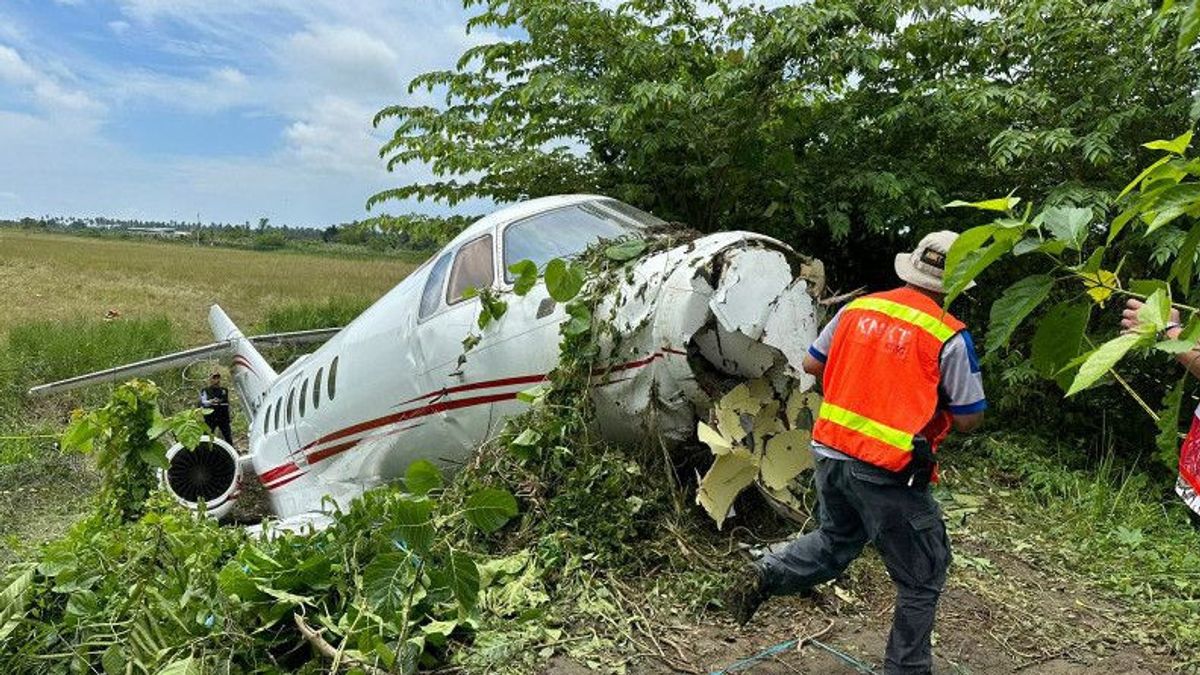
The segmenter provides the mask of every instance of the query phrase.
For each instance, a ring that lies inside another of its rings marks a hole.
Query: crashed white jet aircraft
[[[636,238],[648,230],[668,227],[664,221],[616,200],[587,194],[537,199],[511,206],[480,219],[343,329],[278,374],[259,353],[255,343],[324,339],[322,331],[247,338],[216,305],[208,316],[217,344],[33,388],[33,395],[150,373],[216,355],[231,355],[234,381],[250,422],[248,455],[216,439],[208,449],[188,453],[172,447],[163,483],[180,502],[195,508],[202,499],[211,515],[227,515],[238,496],[240,481],[252,474],[268,490],[270,506],[284,528],[327,523],[327,497],[343,508],[367,489],[401,476],[411,462],[425,458],[450,471],[463,464],[474,449],[498,432],[506,419],[524,408],[516,394],[543,381],[558,359],[559,326],[568,316],[540,283],[525,296],[508,295],[508,312],[485,330],[463,364],[463,341],[477,321],[480,300],[466,290],[487,287],[503,293],[513,288],[509,265],[529,258],[541,268],[551,259],[572,256],[601,239]],[[823,289],[821,262],[800,256],[778,240],[748,232],[721,232],[636,260],[598,316],[614,316],[621,344],[606,354],[609,375],[593,391],[601,432],[618,443],[654,436],[672,444],[696,437],[697,421],[706,418],[718,393],[703,385],[706,379],[794,378],[802,391],[813,383],[799,368],[804,348],[816,337],[818,319],[815,298]]]

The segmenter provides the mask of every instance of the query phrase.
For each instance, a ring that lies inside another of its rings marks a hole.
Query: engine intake
[[[221,439],[203,436],[199,445],[190,449],[178,442],[167,451],[168,468],[160,471],[160,482],[182,505],[197,511],[203,501],[207,515],[219,519],[231,513],[239,494],[241,471],[238,453],[233,447]]]

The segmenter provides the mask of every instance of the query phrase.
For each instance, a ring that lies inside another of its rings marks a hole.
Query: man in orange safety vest
[[[747,567],[725,598],[739,623],[747,623],[761,602],[771,595],[806,593],[814,586],[838,577],[870,541],[878,550],[897,589],[894,617],[885,657],[885,673],[929,673],[932,667],[931,636],[937,604],[950,560],[949,544],[940,509],[927,487],[936,477],[934,452],[950,430],[971,431],[981,423],[986,404],[977,356],[966,326],[943,309],[943,275],[947,252],[958,235],[945,230],[925,236],[913,252],[896,255],[895,270],[905,286],[856,299],[844,307],[823,330],[805,358],[804,370],[822,380],[824,399],[812,432],[820,507],[819,528]]]

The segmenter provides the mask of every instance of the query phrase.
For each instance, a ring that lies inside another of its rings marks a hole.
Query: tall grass
[[[342,296],[329,298],[321,302],[296,302],[270,309],[263,320],[258,325],[260,332],[269,333],[304,330],[344,326],[364,311],[374,300],[364,297]]]
[[[149,319],[108,321],[81,318],[65,322],[36,321],[17,325],[10,330],[6,341],[0,345],[0,463],[11,463],[53,443],[40,436],[53,435],[56,424],[70,407],[97,399],[102,395],[96,392],[81,392],[47,401],[27,399],[25,392],[30,386],[106,368],[178,350],[180,346],[171,322],[167,318],[158,317]]]
[[[1200,534],[1190,523],[1185,506],[1173,495],[1174,480],[1164,480],[1159,472],[1149,473],[1136,462],[1110,452],[1091,460],[1079,448],[1041,443],[1037,438],[1013,433],[968,440],[961,455],[968,458],[965,475],[974,476],[980,490],[994,490],[999,479],[1007,489],[998,505],[1036,534],[1036,555],[1049,564],[1075,572],[1122,596],[1150,624],[1157,625],[1176,653],[1185,656],[1186,668],[1200,668],[1200,566]]]

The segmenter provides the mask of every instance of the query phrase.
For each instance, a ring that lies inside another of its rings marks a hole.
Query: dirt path
[[[1017,557],[983,549],[968,536],[958,544],[958,559],[939,608],[935,640],[935,673],[1047,673],[1059,675],[1103,672],[1141,674],[1171,673],[1170,658],[1138,643],[1139,632],[1112,602],[1076,582],[1064,580]],[[745,628],[739,629],[715,613],[695,626],[666,631],[666,642],[675,642],[697,672],[719,671],[785,640],[820,634],[819,641],[880,671],[891,618],[893,590],[880,561],[870,552],[852,567],[848,577],[821,589],[819,597],[812,599],[788,598],[771,600]],[[738,672],[760,673],[854,673],[860,671],[812,644],[801,650],[791,649]],[[655,659],[630,665],[633,673],[674,672]]]
[[[940,605],[934,638],[935,673],[1043,673],[1067,675],[1103,672],[1142,675],[1173,672],[1169,650],[1159,646],[1106,594],[1089,588],[1085,580],[1067,578],[1060,569],[1043,569],[1019,555],[987,545],[996,533],[962,527],[954,536],[955,562]],[[800,637],[819,635],[819,641],[882,674],[882,658],[891,621],[893,588],[877,555],[870,548],[839,582],[823,585],[815,599],[777,598],[770,600],[747,626],[739,629],[715,609],[696,622],[681,618],[677,625],[663,626],[656,635],[660,647],[676,666],[672,667],[649,653],[627,663],[629,673],[654,674],[677,672],[739,672],[767,674],[863,672],[816,645],[790,649],[739,669],[736,664],[780,643]],[[554,675],[571,675],[591,671],[565,658],[556,658],[545,672]]]

